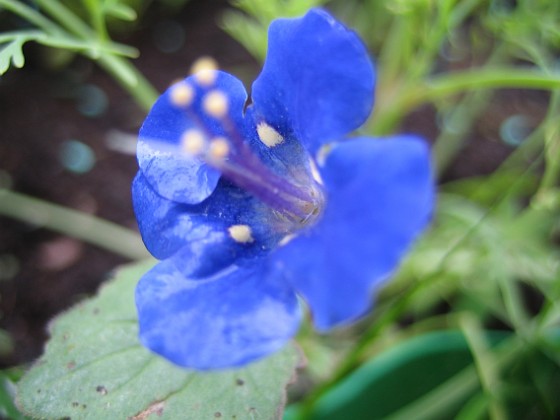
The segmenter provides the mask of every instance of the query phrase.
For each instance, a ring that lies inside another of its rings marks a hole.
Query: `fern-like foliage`
[[[137,17],[136,11],[122,0],[82,0],[81,4],[76,2],[72,8],[65,6],[64,2],[52,0],[36,0],[36,7],[30,7],[26,2],[19,0],[0,0],[0,9],[11,13],[26,22],[25,26],[34,28],[0,32],[0,75],[8,71],[11,67],[20,68],[24,66],[25,62],[23,47],[26,42],[34,42],[51,47],[68,50],[86,55],[90,58],[96,59],[103,55],[117,55],[132,57],[137,56],[137,51],[133,48],[113,42],[107,34],[106,23],[107,19],[117,19],[125,21],[134,21]],[[73,11],[77,6],[80,13]]]

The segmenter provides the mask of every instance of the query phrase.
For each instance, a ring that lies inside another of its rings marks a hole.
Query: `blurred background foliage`
[[[319,337],[307,322],[297,338],[309,361],[290,393],[291,402],[285,418],[357,419],[386,418],[493,418],[559,418],[560,409],[560,238],[560,2],[554,0],[230,0],[228,8],[217,11],[215,21],[261,64],[266,56],[267,28],[273,18],[303,15],[310,7],[324,6],[361,35],[376,61],[378,76],[375,112],[360,133],[380,136],[395,132],[420,132],[430,140],[441,187],[432,227],[418,242],[391,283],[379,292],[375,310],[354,327]],[[139,107],[148,110],[157,92],[133,63],[141,51],[118,41],[139,30],[157,1],[120,0],[0,0],[0,74],[25,65],[25,43],[33,42],[55,50],[57,66],[66,66],[73,54],[81,54],[101,65],[136,101]],[[43,225],[134,259],[144,256],[136,233],[88,215],[43,202],[4,187],[0,191],[0,214],[31,222],[26,206],[38,205],[50,215],[63,213],[76,223],[48,222]],[[474,163],[486,159],[491,144],[498,142],[508,150],[491,169],[463,171],[455,169],[463,153],[474,155]],[[11,399],[17,374],[12,369],[1,374],[0,401],[5,416],[16,412]],[[195,13],[197,0],[163,0],[159,3],[172,14],[189,5]],[[12,351],[8,333],[0,334],[0,352]],[[253,63],[246,64],[248,74],[256,73]],[[86,218],[91,230],[79,228]]]

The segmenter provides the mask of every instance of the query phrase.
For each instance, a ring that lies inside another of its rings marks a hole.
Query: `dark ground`
[[[134,229],[136,225],[131,205],[130,185],[137,169],[135,156],[112,150],[107,145],[108,134],[117,131],[135,136],[145,114],[111,77],[85,58],[77,57],[64,70],[54,71],[45,69],[38,57],[44,52],[32,47],[25,50],[28,59],[24,69],[11,69],[0,80],[0,183],[10,183],[13,190],[89,213]],[[41,353],[48,320],[86,295],[92,294],[115,266],[127,261],[123,258],[101,249],[61,235],[4,217],[0,217],[0,326],[11,334],[15,342],[14,353],[0,357],[0,366],[7,366],[32,360]],[[193,61],[201,55],[215,56],[224,68],[235,72],[238,65],[251,65],[251,58],[244,49],[220,29],[216,22],[224,2],[209,2],[192,0],[179,15],[168,16],[156,7],[150,9],[138,30],[123,42],[136,46],[142,55],[135,63],[144,75],[162,92],[172,80],[186,76]],[[95,164],[91,170],[80,174],[67,169],[61,164],[60,154],[67,140],[77,140],[89,146],[95,154]],[[171,54],[162,52],[154,42],[152,28],[171,19],[185,28],[185,43],[178,51]],[[99,116],[91,117],[82,114],[79,109],[83,103],[80,94],[84,85],[93,85],[101,89],[108,98],[107,108]]]
[[[65,69],[57,71],[47,70],[41,64],[37,47],[25,49],[31,55],[24,69],[10,71],[0,79],[0,183],[9,182],[13,190],[86,212],[131,228],[137,228],[131,206],[130,185],[137,167],[134,156],[113,150],[107,146],[108,134],[118,132],[135,135],[145,115],[110,77],[86,59],[77,56]],[[33,360],[41,353],[48,320],[86,295],[92,294],[113,268],[127,260],[96,247],[11,219],[0,217],[0,326],[11,334],[15,343],[15,352],[0,357],[0,365],[4,367]],[[192,62],[201,55],[210,55],[218,59],[222,66],[247,81],[256,70],[251,57],[215,24],[219,13],[226,3],[191,0],[180,15],[166,16],[156,7],[149,11],[138,30],[123,41],[141,50],[141,57],[134,63],[161,92],[172,81],[186,75]],[[498,96],[477,126],[469,146],[446,174],[447,179],[490,173],[511,149],[499,141],[498,126],[506,116],[523,112],[533,115],[542,114],[543,98],[539,94],[533,98],[509,92]],[[75,173],[63,167],[59,155],[65,141],[74,139],[84,143],[94,151],[96,161],[92,169],[82,174]],[[185,28],[185,44],[175,53],[165,53],[156,47],[152,32],[154,27],[171,19]],[[108,97],[108,107],[99,116],[89,117],[80,112],[80,92],[84,85],[93,85],[101,89]],[[433,139],[437,133],[432,110],[424,109],[414,114],[406,126]]]

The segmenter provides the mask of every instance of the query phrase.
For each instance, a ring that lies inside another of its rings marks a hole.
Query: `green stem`
[[[478,89],[517,88],[550,90],[560,88],[560,74],[547,74],[538,70],[513,68],[484,68],[480,69],[472,69],[455,73],[449,73],[443,76],[436,77],[426,83],[425,92],[420,92],[417,98],[412,97],[407,99],[414,101],[433,101],[437,99],[466,91]]]
[[[509,321],[513,326],[516,332],[522,335],[526,335],[530,327],[530,317],[526,310],[518,285],[510,278],[500,278],[498,281],[498,285],[501,291],[503,301],[508,315]]]
[[[130,230],[115,224],[84,213],[22,194],[0,188],[0,214],[43,227],[80,239],[130,259],[143,259],[149,256],[138,234]]]
[[[492,92],[488,90],[475,90],[477,91],[468,92],[452,110],[445,120],[451,123],[451,128],[448,123],[443,125],[441,132],[434,144],[432,152],[433,153],[437,174],[441,175],[462,149],[466,137],[470,132],[475,122],[485,110]],[[507,59],[506,50],[503,45],[498,45],[486,62],[486,67],[493,66],[503,62]]]
[[[115,78],[120,85],[135,99],[138,105],[142,107],[145,111],[149,111],[159,95],[157,91],[138,69],[126,59],[121,57],[102,53],[98,59],[99,65]]]
[[[148,111],[158,97],[158,93],[143,75],[127,60],[112,54],[104,53],[101,49],[95,50],[93,49],[88,52],[91,58],[97,60],[99,64],[121,84],[144,110]],[[95,38],[92,30],[79,18],[69,9],[56,1],[50,0],[37,0],[46,11],[59,20],[71,31],[76,35],[85,39]],[[104,41],[99,39],[100,44],[103,45]]]
[[[34,9],[19,2],[11,0],[0,0],[0,6],[7,10],[8,10],[21,17],[27,21],[42,29],[46,32],[53,34],[59,34],[62,32],[60,27],[53,22],[46,18]]]
[[[420,105],[427,102],[435,102],[443,98],[469,91],[483,89],[514,88],[551,90],[560,88],[560,74],[546,74],[541,71],[515,68],[476,68],[454,73],[448,73],[428,80],[416,87],[410,85],[402,90],[402,94],[385,107],[377,107],[378,112],[374,116],[374,132],[379,135],[387,134],[393,131],[403,117]]]
[[[58,21],[60,25],[64,26],[67,30],[83,39],[92,39],[96,38],[94,32],[77,16],[69,9],[63,5],[60,1],[48,0],[36,0],[40,7]]]
[[[104,16],[103,9],[103,4],[97,0],[84,0],[83,2],[88,11],[91,18],[91,24],[94,28],[99,38],[103,40],[109,40],[109,37]]]
[[[491,92],[483,90],[479,91],[469,92],[453,109],[449,115],[445,117],[446,124],[442,125],[441,132],[437,138],[432,149],[432,153],[434,160],[435,168],[438,176],[442,175],[454,159],[463,148],[465,138],[471,131],[474,123],[480,116],[486,108]]]
[[[490,398],[489,404],[490,418],[493,420],[503,420],[507,419],[505,410],[499,396],[500,385],[500,376],[497,367],[497,362],[489,347],[481,325],[478,319],[471,312],[461,315],[459,324],[470,348],[474,361],[475,366],[483,389]]]
[[[552,94],[543,132],[545,145],[545,159],[546,161],[545,172],[542,178],[537,196],[540,196],[549,190],[558,187],[560,179],[560,131],[558,128],[558,114],[560,111],[560,90],[556,90]]]
[[[22,39],[26,41],[24,42],[31,41],[36,41],[44,36],[44,32],[36,30],[24,30],[26,31],[20,30],[22,31],[11,31],[0,33],[0,44],[11,41],[15,39]]]

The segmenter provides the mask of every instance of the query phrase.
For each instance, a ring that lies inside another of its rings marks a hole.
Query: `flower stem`
[[[545,149],[545,158],[546,164],[544,173],[537,193],[537,197],[542,196],[549,190],[560,186],[560,131],[558,128],[558,114],[560,111],[560,90],[555,90],[552,95],[548,112],[545,119],[543,130]]]
[[[139,235],[132,231],[115,224],[84,213],[51,203],[19,193],[4,189],[0,189],[0,214],[28,223],[47,228],[85,241],[132,260],[148,258],[149,255],[144,246]]]
[[[8,10],[49,33],[57,34],[63,31],[54,23],[30,7],[17,1],[11,0],[0,0],[0,6]]]
[[[14,13],[43,30],[49,35],[58,36],[64,39],[68,38],[70,44],[73,37],[86,41],[87,50],[78,49],[79,52],[98,62],[135,100],[142,109],[148,111],[159,95],[157,91],[136,67],[132,65],[128,59],[115,55],[117,49],[126,55],[131,53],[121,46],[113,48],[104,31],[96,34],[88,25],[68,8],[59,2],[51,0],[37,0],[40,7],[54,19],[58,24],[31,8],[14,0],[0,0],[0,6]],[[41,43],[49,44],[48,39]]]
[[[134,65],[132,65],[128,59],[110,54],[102,52],[97,61],[101,67],[109,73],[135,100],[138,105],[148,112],[159,95],[157,91],[153,86]]]
[[[560,88],[560,74],[548,74],[536,69],[502,68],[495,67],[493,68],[472,69],[454,73],[449,73],[444,76],[434,77],[432,81],[428,81],[422,92],[418,92],[416,99],[413,94],[408,100],[415,101],[433,101],[437,99],[470,90],[488,88],[492,89],[501,88],[517,88],[550,90]]]
[[[90,58],[95,60],[133,97],[140,107],[147,111],[149,110],[157,98],[158,92],[138,70],[126,59],[113,54],[109,54],[100,49],[96,50],[92,49],[89,53]],[[57,19],[62,24],[71,32],[80,38],[86,39],[97,39],[100,45],[107,44],[107,35],[104,30],[99,33],[95,34],[87,24],[85,23],[68,8],[58,2],[51,0],[38,0],[40,6],[46,10],[52,17]]]
[[[493,420],[506,420],[506,411],[499,397],[499,392],[502,385],[500,378],[499,365],[498,360],[492,352],[484,334],[484,330],[478,319],[471,313],[465,313],[460,317],[459,324],[470,348],[480,383],[485,393],[490,396],[489,409],[490,418]]]
[[[94,33],[89,26],[82,21],[78,16],[60,2],[51,0],[37,0],[38,5],[54,18],[69,31],[74,34],[83,39],[90,39],[95,38]]]
[[[451,112],[445,119],[447,123],[442,126],[441,131],[433,146],[432,152],[436,171],[438,176],[442,174],[462,149],[467,135],[469,134],[473,127],[473,123],[477,120],[486,108],[490,95],[489,91],[482,90],[480,91],[470,92],[455,106]]]
[[[376,135],[383,135],[392,132],[400,122],[404,116],[423,103],[432,102],[464,92],[482,89],[515,88],[552,90],[560,88],[560,74],[547,74],[541,71],[530,69],[487,67],[479,69],[471,69],[459,72],[445,74],[420,83],[417,87],[411,86],[409,88],[400,90],[401,94],[386,107],[378,107],[373,122],[373,130]]]

